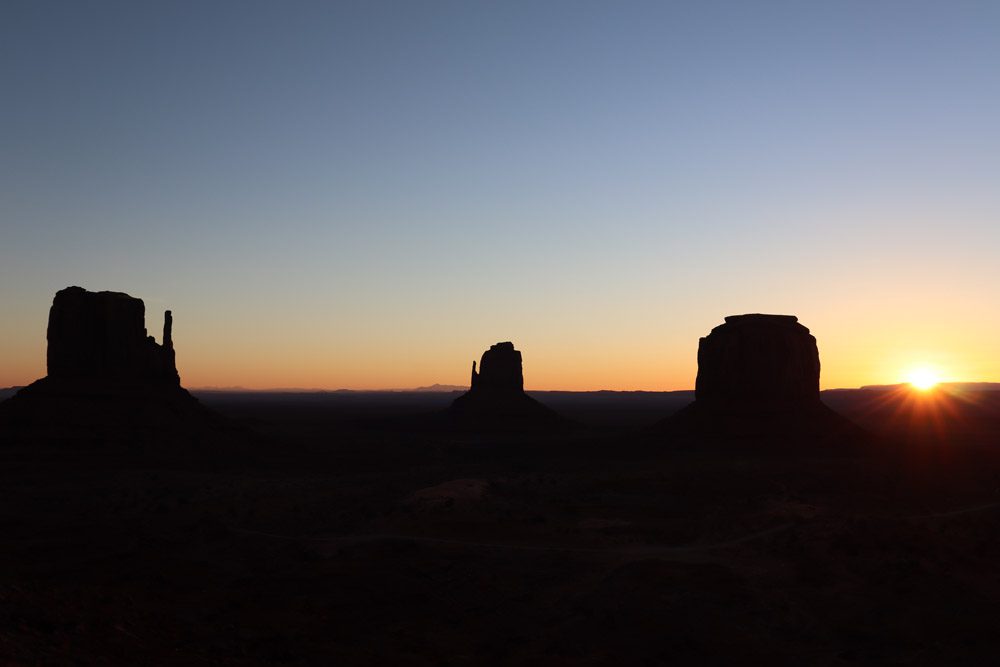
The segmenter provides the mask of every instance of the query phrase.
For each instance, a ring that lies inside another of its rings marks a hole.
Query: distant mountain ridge
[[[408,391],[420,393],[429,392],[455,392],[459,391],[463,392],[468,390],[469,386],[441,384],[436,383],[428,386],[423,386],[412,389],[397,390],[400,391]]]
[[[1000,391],[1000,383],[994,382],[941,382],[934,386],[945,388],[955,389],[963,391]],[[903,382],[899,383],[872,385],[866,385],[858,388],[862,390],[886,390],[908,385],[910,383]],[[824,391],[841,391],[850,390],[849,388],[839,388]]]
[[[230,387],[203,387],[191,388],[191,392],[209,394],[217,393],[304,394],[396,393],[448,393],[468,391],[468,385],[435,384],[408,389],[373,389],[367,390],[345,389],[314,389],[294,388],[250,389],[238,386]],[[689,393],[693,394],[693,390],[669,390],[665,391],[645,390],[533,390],[528,389],[526,393],[543,395],[548,394],[632,395],[636,396]],[[1000,391],[1000,382],[957,382],[955,383],[941,383],[940,386],[968,391]],[[849,387],[824,389],[821,393],[867,390],[887,390],[903,386],[907,383],[868,385],[856,388]],[[0,401],[5,400],[24,387],[14,386],[0,389]]]

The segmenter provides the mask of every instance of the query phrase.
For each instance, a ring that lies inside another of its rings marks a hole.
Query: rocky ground
[[[295,429],[282,419],[288,413],[255,404],[253,430],[229,429],[178,440],[52,446],[23,440],[0,448],[0,652],[1,665],[516,664],[986,664],[1000,651],[1000,463],[990,436],[953,446],[938,440],[905,447],[881,440],[861,455],[773,455],[742,445],[677,450],[656,435],[623,428],[544,435],[483,435],[328,421],[319,407],[296,411]]]

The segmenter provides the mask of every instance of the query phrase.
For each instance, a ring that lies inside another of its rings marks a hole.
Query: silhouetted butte
[[[57,293],[50,311],[47,334],[48,343],[47,356],[48,379],[133,382],[143,384],[180,385],[172,342],[172,313],[168,309],[165,313],[162,345],[157,344],[153,336],[149,336],[145,327],[145,310],[143,301],[118,292],[89,292],[79,287],[69,287]]]
[[[752,314],[726,317],[725,322],[699,341],[696,387],[696,401],[732,411],[746,411],[779,410],[819,401],[820,362],[816,339],[794,316]]]
[[[733,436],[828,435],[858,434],[858,428],[820,402],[820,362],[816,338],[791,315],[747,314],[728,317],[699,342],[695,402],[660,424],[669,432],[679,434]]]
[[[6,433],[76,441],[91,436],[98,438],[128,437],[137,428],[160,431],[202,422],[211,414],[182,388],[176,368],[172,337],[172,313],[166,310],[162,344],[158,344],[145,328],[145,307],[142,300],[119,292],[91,292],[79,287],[69,287],[56,293],[49,313],[47,359],[48,375],[26,387],[0,406],[0,426]]]
[[[473,360],[470,390],[455,400],[450,409],[451,416],[462,424],[475,427],[500,428],[525,428],[556,425],[565,422],[556,413],[529,396],[524,391],[523,371],[521,353],[515,349],[512,342],[500,342],[490,347],[482,356],[478,370]]]

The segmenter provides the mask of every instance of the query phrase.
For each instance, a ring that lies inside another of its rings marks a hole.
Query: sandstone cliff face
[[[510,394],[523,393],[523,373],[521,353],[515,349],[512,342],[502,342],[491,346],[482,356],[477,374],[475,361],[473,367],[470,390],[474,392]]]
[[[783,451],[815,451],[816,447],[832,447],[834,452],[849,451],[845,445],[862,443],[867,436],[859,428],[821,403],[819,389],[820,363],[816,339],[793,316],[749,314],[725,317],[725,322],[700,339],[695,402],[660,423],[659,428],[672,435],[677,443],[699,446],[716,445],[744,447],[749,443],[758,448],[776,448]]]
[[[492,346],[482,355],[478,372],[473,361],[470,391],[454,400],[449,413],[460,422],[473,428],[504,429],[520,429],[561,424],[562,420],[554,412],[526,394],[523,388],[522,354],[515,349],[512,342],[501,342]]]
[[[144,318],[145,313],[143,300],[118,292],[89,292],[79,287],[70,287],[57,292],[49,313],[47,362],[49,378],[58,379],[133,381],[145,383],[179,385],[171,334],[172,319],[170,311],[166,312],[162,346],[147,334]]]
[[[187,437],[218,425],[222,422],[180,386],[172,340],[172,315],[166,311],[162,346],[145,330],[143,301],[120,292],[91,292],[75,286],[57,292],[48,316],[48,375],[23,388],[8,400],[0,403],[0,442],[97,443],[101,442],[144,443],[182,433]]]
[[[743,408],[788,406],[798,403],[819,401],[820,362],[816,340],[795,316],[751,314],[725,317],[725,323],[713,329],[709,335],[700,339],[698,354],[698,374],[696,384],[696,400],[700,403]]]

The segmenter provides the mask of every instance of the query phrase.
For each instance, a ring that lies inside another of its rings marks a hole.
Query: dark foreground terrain
[[[232,419],[232,426],[197,435],[57,446],[20,437],[0,447],[0,665],[610,664],[990,664],[1000,652],[1000,408],[996,394],[944,399],[935,410],[906,393],[856,392],[827,397],[828,403],[876,434],[865,448],[777,453],[753,441],[678,447],[643,428],[684,403],[663,395],[588,397],[548,403],[584,425],[553,435],[486,435],[437,429],[407,419],[448,403],[448,396],[355,397],[346,403],[328,397],[202,394],[201,401]]]

